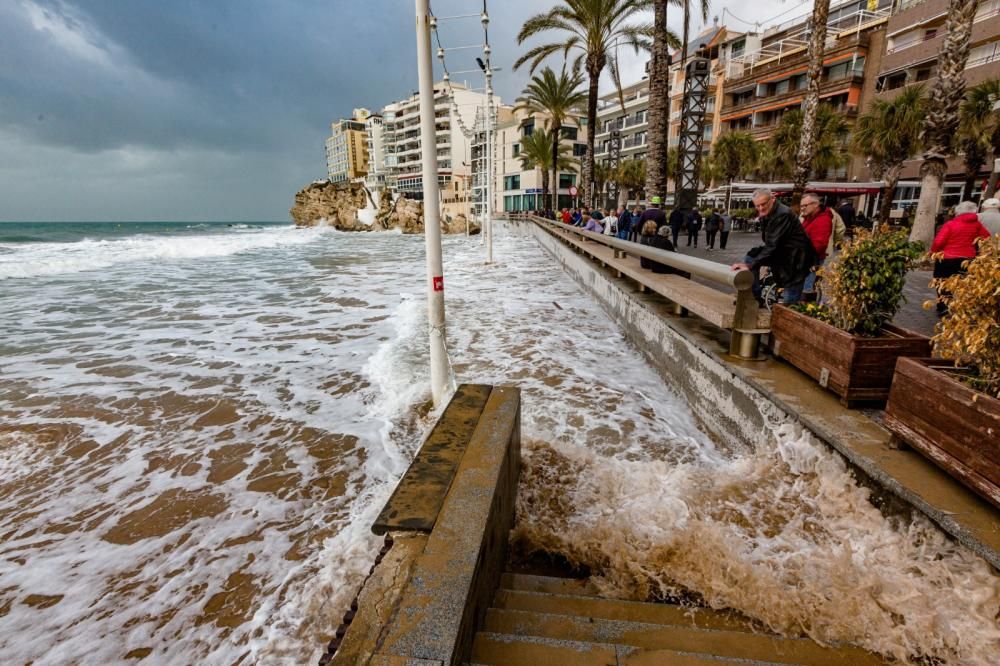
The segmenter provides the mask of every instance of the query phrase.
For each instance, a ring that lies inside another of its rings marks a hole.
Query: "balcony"
[[[745,112],[750,113],[758,111],[765,107],[774,108],[794,104],[806,95],[807,87],[790,89],[780,93],[764,96],[753,96],[749,101],[735,105],[729,104],[723,105],[721,112],[724,116],[736,113]],[[863,77],[859,72],[838,78],[821,81],[819,91],[821,97],[827,96],[841,92],[848,92],[851,87],[860,87],[863,83]]]

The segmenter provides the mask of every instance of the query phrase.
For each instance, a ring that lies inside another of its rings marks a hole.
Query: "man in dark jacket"
[[[687,246],[691,246],[693,240],[695,249],[698,245],[698,238],[703,222],[703,218],[697,208],[693,208],[688,214],[687,219],[687,231],[688,235],[687,240]]]
[[[672,243],[675,247],[678,245],[679,232],[686,227],[687,221],[687,213],[686,209],[678,207],[671,212],[669,219],[669,224],[671,229]]]
[[[750,250],[742,263],[732,264],[732,270],[748,269],[753,271],[755,278],[753,289],[755,296],[760,297],[759,271],[762,266],[768,266],[778,286],[783,288],[783,303],[794,303],[800,301],[804,282],[816,260],[816,254],[812,243],[802,227],[796,215],[786,206],[778,201],[769,189],[759,189],[754,192],[752,199],[760,219],[764,244]]]
[[[656,223],[657,229],[663,226],[667,223],[667,219],[662,207],[662,199],[658,196],[653,196],[650,200],[650,207],[643,211],[640,217],[640,234],[642,233],[642,229],[646,221],[652,220]]]

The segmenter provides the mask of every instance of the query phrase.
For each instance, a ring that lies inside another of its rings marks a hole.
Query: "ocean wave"
[[[282,227],[275,229],[252,229],[247,227],[237,234],[226,233],[182,236],[137,236],[113,240],[100,240],[86,239],[73,243],[41,243],[5,246],[9,252],[0,253],[0,280],[68,274],[105,269],[124,264],[224,257],[239,253],[281,246],[306,244],[328,232],[318,229],[298,229],[291,227]]]

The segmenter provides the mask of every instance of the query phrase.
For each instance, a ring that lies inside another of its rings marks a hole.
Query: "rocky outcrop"
[[[368,225],[358,219],[358,210],[368,207],[373,201],[367,189],[361,183],[331,183],[327,181],[316,181],[295,194],[295,204],[289,211],[296,226],[313,226],[325,224],[344,231],[373,231],[398,229],[404,233],[413,234],[424,233],[422,202],[399,197],[395,199],[386,191],[382,192],[373,223]],[[444,215],[441,221],[442,233],[455,234],[467,232],[465,215],[451,216]],[[470,229],[471,233],[479,233],[479,225],[473,222]]]

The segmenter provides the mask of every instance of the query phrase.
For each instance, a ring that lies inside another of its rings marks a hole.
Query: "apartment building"
[[[366,108],[354,109],[351,119],[343,119],[331,124],[331,136],[325,141],[328,177],[331,182],[349,182],[365,176],[367,172],[369,155],[366,128],[366,122],[371,114]]]
[[[471,135],[477,109],[486,105],[485,94],[472,91],[462,84],[452,83],[450,87],[454,94],[454,105],[449,95],[449,86],[444,82],[435,82],[434,88],[435,138],[439,184],[446,202],[450,194],[467,189],[471,174]],[[382,110],[385,171],[385,185],[411,198],[421,198],[423,190],[422,159],[420,132],[420,96],[416,92],[408,98],[388,105]]]
[[[493,190],[495,194],[494,210],[513,212],[546,209],[550,204],[550,199],[544,195],[542,170],[538,168],[526,168],[522,160],[521,148],[524,138],[532,135],[536,129],[549,128],[551,119],[548,114],[509,109],[499,115],[496,130],[496,151]],[[580,116],[569,116],[560,130],[560,142],[568,148],[566,155],[575,158],[577,168],[586,151],[585,118]],[[580,175],[577,170],[559,171],[557,185],[558,207],[572,207],[573,199],[569,188],[580,184]],[[553,185],[550,181],[548,190],[551,194]]]
[[[649,78],[645,76],[640,81],[623,88],[624,111],[617,91],[604,96],[599,100],[597,131],[595,139],[595,158],[598,163],[607,163],[611,161],[610,149],[612,132],[617,131],[620,136],[620,160],[645,159],[648,147]],[[719,134],[722,83],[725,79],[725,69],[719,65],[725,60],[730,38],[736,33],[715,22],[711,26],[689,39],[688,56],[693,57],[703,46],[711,64],[711,74],[709,80],[709,100],[703,137],[703,153],[708,154],[713,138]],[[670,112],[668,139],[668,148],[675,148],[679,145],[685,76],[682,66],[681,52],[677,50],[671,55]],[[670,181],[667,193],[673,193],[674,183]]]
[[[385,170],[384,120],[382,114],[371,114],[365,122],[366,141],[369,159],[365,182],[369,190],[382,190],[385,185]]]
[[[947,0],[902,0],[888,21],[885,53],[873,85],[874,96],[879,99],[892,99],[908,86],[923,84],[929,91],[936,77],[937,58],[946,34],[945,26],[949,4]],[[971,37],[971,48],[965,71],[967,89],[990,79],[1000,78],[1000,0],[982,0],[975,17]],[[919,197],[919,187],[915,181],[919,179],[920,160],[916,159],[906,163],[901,174],[903,181],[897,191],[897,206],[915,205]],[[964,165],[961,156],[948,160],[947,181],[941,205],[949,206],[959,202],[964,180]],[[985,164],[981,175],[985,179],[993,164]]]
[[[756,140],[765,141],[771,137],[784,114],[801,106],[807,89],[808,42],[811,31],[806,18],[772,27],[760,33],[749,33],[730,40],[726,45],[725,77],[719,132],[737,130],[748,131]],[[820,102],[832,107],[848,121],[849,128],[870,103],[874,92],[875,72],[879,71],[884,45],[886,25],[892,11],[893,0],[851,0],[832,6],[829,15],[824,63],[820,81]],[[828,180],[850,180],[868,177],[863,159],[851,157],[846,166],[820,176]],[[843,139],[845,154],[847,150],[848,134]]]

